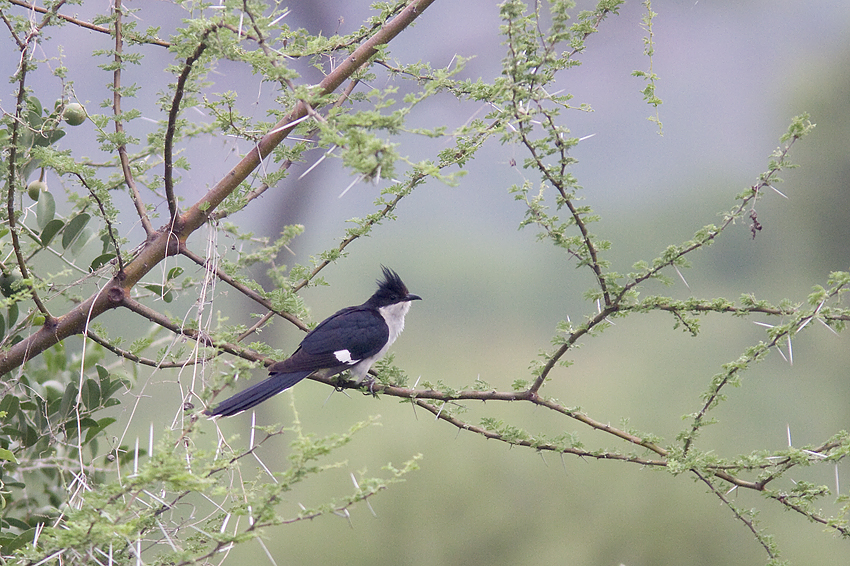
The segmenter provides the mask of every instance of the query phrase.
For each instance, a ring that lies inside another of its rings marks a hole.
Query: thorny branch
[[[177,214],[176,200],[169,198],[169,206],[173,216],[167,225],[161,228],[141,246],[135,258],[103,288],[63,316],[56,318],[46,317],[46,322],[40,329],[0,354],[0,374],[7,373],[61,340],[85,331],[87,321],[99,316],[108,310],[130,304],[125,301],[134,285],[166,257],[180,253],[190,235],[208,221],[220,203],[237,188],[286,137],[307,114],[307,105],[302,101],[271,129],[255,147],[222,179],[197,202],[182,214]],[[389,42],[410,25],[435,0],[416,0],[407,5],[402,11],[355,50],[317,85],[316,90],[323,95],[332,93],[372,58],[380,46]],[[60,2],[53,6],[54,12],[62,6]],[[178,99],[171,111],[177,113]],[[10,183],[10,191],[15,185]]]
[[[25,109],[26,89],[26,79],[29,66],[28,62],[29,53],[43,28],[48,25],[64,4],[66,0],[61,0],[44,12],[44,17],[37,25],[33,25],[24,38],[19,38],[8,19],[3,15],[4,21],[9,28],[19,48],[20,54],[17,76],[17,88],[15,114],[12,124],[11,141],[9,153],[7,185],[7,211],[12,244],[17,263],[23,279],[29,279],[30,275],[20,242],[18,234],[20,229],[16,222],[15,196],[18,185],[17,178],[17,154],[18,138],[21,134],[21,127],[28,127],[23,119]],[[45,317],[46,321],[52,321],[53,317],[41,299],[35,288],[31,286],[30,291],[31,298],[38,309]]]
[[[96,25],[89,22],[60,13],[56,10],[45,8],[19,0],[8,0],[11,4],[39,13],[46,14],[52,11],[59,18],[67,22],[83,28],[109,35],[111,30],[105,27]],[[135,35],[130,38],[136,41],[157,45],[161,47],[169,47],[171,43],[157,39],[144,39]]]
[[[175,86],[174,97],[170,104],[165,135],[163,155],[164,159],[164,186],[171,219],[169,224],[173,225],[178,216],[178,208],[176,196],[174,190],[173,172],[174,164],[174,140],[177,130],[177,122],[181,109],[182,100],[186,90],[187,83],[196,63],[200,60],[207,47],[207,38],[222,26],[219,24],[214,24],[205,30],[201,35],[195,50],[184,64]]]
[[[770,184],[770,179],[777,175],[792,145],[798,140],[800,136],[793,136],[781,151],[779,163],[763,175],[759,183],[753,186],[752,190],[733,211],[726,216],[723,224],[705,233],[703,237],[696,239],[680,249],[674,254],[624,285],[614,297],[606,300],[606,306],[580,328],[569,335],[564,342],[550,357],[531,389],[537,391],[561,358],[573,347],[577,340],[615,313],[625,312],[633,308],[623,301],[632,290],[642,283],[657,276],[661,270],[674,265],[688,255],[709,245],[743,213],[749,203],[758,197],[760,189]],[[603,295],[608,286],[604,287],[605,275],[594,267],[594,272],[598,275]],[[575,223],[580,226],[585,225],[580,215],[574,215]],[[554,183],[559,180],[553,175],[549,180]],[[547,170],[545,164],[538,162],[543,171]],[[593,264],[599,267],[597,260],[593,260]],[[587,233],[585,228],[581,234]]]
[[[115,132],[120,135],[124,132],[124,126],[121,116],[122,88],[121,84],[123,63],[122,55],[124,42],[123,31],[123,10],[121,0],[115,0],[115,53],[114,58],[116,66],[113,76],[113,113],[115,117]],[[117,148],[122,171],[126,185],[130,189],[132,200],[141,224],[147,237],[151,237],[155,231],[152,225],[140,192],[133,176],[126,145],[122,141]],[[116,251],[119,263],[119,271],[123,271],[123,265],[120,253]]]

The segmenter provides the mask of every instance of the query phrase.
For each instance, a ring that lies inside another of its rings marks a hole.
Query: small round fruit
[[[86,114],[84,108],[78,103],[70,103],[65,108],[63,114],[63,118],[65,122],[72,126],[77,126],[83,123],[86,119]]]
[[[38,180],[32,180],[27,186],[27,192],[30,198],[35,201],[38,201],[41,192],[49,190],[45,182]]]

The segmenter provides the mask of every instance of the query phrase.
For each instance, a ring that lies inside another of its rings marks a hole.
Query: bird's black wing
[[[322,322],[305,337],[298,349],[290,358],[269,366],[270,377],[230,397],[212,409],[205,411],[208,416],[232,416],[252,407],[284,390],[288,389],[315,371],[331,368],[331,374],[343,371],[363,359],[377,354],[389,339],[389,329],[378,311],[361,307],[344,308]]]
[[[298,349],[291,357],[269,367],[271,373],[282,373],[306,371],[341,367],[340,372],[347,366],[351,366],[363,359],[377,354],[389,339],[389,330],[383,318],[376,310],[359,307],[349,307],[336,313],[321,323],[305,337]]]

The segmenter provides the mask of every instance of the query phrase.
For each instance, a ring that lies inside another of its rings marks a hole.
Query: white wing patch
[[[353,360],[350,353],[348,349],[343,349],[334,352],[334,355],[339,362],[346,364],[351,364],[355,363],[360,360]]]

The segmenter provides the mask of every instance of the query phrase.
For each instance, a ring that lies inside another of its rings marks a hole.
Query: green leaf
[[[41,167],[41,160],[37,159],[32,159],[24,161],[23,166],[20,171],[20,176],[22,179],[26,179],[30,178],[34,171],[35,171]],[[24,145],[32,146],[33,134],[28,130],[24,130],[22,138],[29,138],[29,144],[22,144]]]
[[[37,146],[46,147],[54,143],[60,139],[65,135],[64,131],[60,129],[56,129],[43,133],[37,133],[34,138],[34,145]]]
[[[78,395],[77,385],[73,383],[69,383],[66,388],[61,401],[58,414],[60,418],[64,419],[69,415],[76,404],[76,400]]]
[[[5,412],[7,421],[14,417],[18,413],[20,406],[20,402],[19,398],[12,394],[7,394],[0,402],[0,411]]]
[[[73,256],[79,255],[85,247],[93,238],[94,234],[90,228],[85,227],[75,239],[68,249]]]
[[[21,444],[25,447],[29,447],[35,444],[41,437],[34,427],[23,424],[22,423],[20,432]]]
[[[100,404],[101,398],[101,394],[100,387],[97,381],[93,379],[86,379],[83,385],[81,392],[82,401],[86,407],[91,410],[95,409]]]
[[[144,285],[144,288],[152,292],[161,297],[163,297],[162,296],[164,292],[164,287],[160,285],[152,284],[148,284],[150,285]]]
[[[32,544],[36,531],[35,527],[25,531],[3,546],[4,554],[11,554],[16,550]]]
[[[113,253],[106,253],[99,256],[93,260],[90,266],[90,271],[96,271],[117,256]]]
[[[21,531],[25,531],[29,528],[29,524],[19,519],[7,516],[3,519],[10,524],[9,525]],[[3,482],[6,487],[13,487],[23,489],[26,487],[26,484],[19,482],[7,482]],[[15,535],[11,535],[11,539],[15,539]],[[5,543],[4,546],[5,549]]]
[[[113,244],[113,241],[109,233],[103,233],[100,238],[103,244],[102,249],[102,254],[105,254],[109,252],[114,252],[115,248]]]
[[[7,324],[10,329],[14,326],[17,321],[18,316],[19,312],[18,303],[14,303],[8,306],[8,319]]]
[[[37,223],[39,228],[43,230],[55,217],[55,201],[53,195],[48,191],[41,191],[36,209]]]
[[[0,460],[9,461],[13,463],[18,463],[13,453],[9,449],[0,448]]]
[[[161,285],[150,284],[152,285],[146,285],[143,287],[155,293],[167,303],[170,303],[173,299],[173,295],[170,289],[168,289]]]
[[[65,225],[63,221],[58,219],[53,219],[46,224],[43,229],[40,237],[42,246],[47,247],[55,236]]]
[[[40,101],[37,97],[31,95],[28,98],[27,102],[30,113],[36,116],[40,119],[42,115],[43,111],[43,107]]]
[[[85,444],[88,444],[98,434],[102,431],[108,426],[117,420],[114,418],[109,417],[98,420],[96,425],[89,427],[87,431],[85,440]]]
[[[64,136],[66,132],[60,129],[56,129],[51,132],[48,136],[48,143],[53,144]]]
[[[90,214],[82,213],[72,219],[67,225],[63,232],[62,245],[66,250],[77,238],[90,220]]]
[[[130,386],[129,382],[124,379],[111,379],[107,376],[106,378],[101,378],[100,386],[101,392],[101,397],[105,400],[112,400],[108,399],[123,387],[129,390]]]
[[[104,367],[96,363],[95,368],[98,374],[98,376],[101,381],[101,383],[104,383],[102,382],[110,376],[109,371]]]
[[[69,439],[78,438],[80,430],[84,431],[92,427],[97,426],[97,421],[89,417],[84,417],[79,420],[75,418],[69,418],[64,424],[65,433],[67,438]]]

